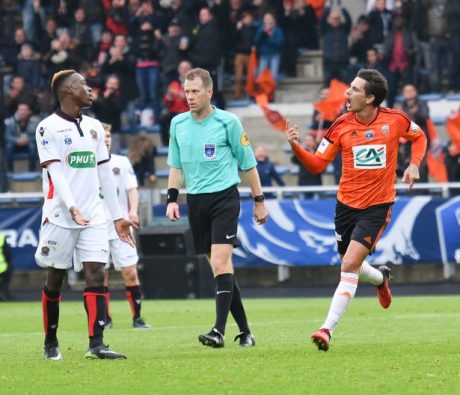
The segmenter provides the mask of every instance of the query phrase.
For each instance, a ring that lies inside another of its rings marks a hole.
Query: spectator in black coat
[[[110,124],[112,127],[112,148],[113,152],[119,152],[120,148],[121,119],[121,115],[124,109],[125,101],[120,90],[120,81],[117,75],[108,75],[105,85],[105,89],[99,94],[93,91],[93,103],[91,108],[97,119],[104,123]]]

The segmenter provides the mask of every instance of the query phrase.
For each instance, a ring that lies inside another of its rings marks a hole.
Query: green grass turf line
[[[460,323],[459,298],[448,296],[425,297],[397,297],[388,311],[380,308],[377,299],[361,297],[354,301],[336,330],[328,353],[318,352],[308,337],[322,324],[330,303],[330,298],[247,299],[245,304],[257,344],[255,348],[239,348],[232,340],[239,330],[230,316],[227,328],[225,349],[209,349],[198,343],[196,335],[209,331],[214,321],[214,302],[210,300],[166,301],[143,301],[143,316],[154,327],[150,330],[133,330],[128,301],[114,301],[111,305],[115,329],[105,331],[105,340],[114,350],[128,354],[127,361],[88,361],[84,359],[87,343],[86,316],[81,302],[62,302],[58,335],[64,360],[60,362],[43,361],[42,356],[43,334],[40,302],[0,303],[2,315],[0,323],[0,394],[264,394],[460,394],[460,345],[458,338]]]

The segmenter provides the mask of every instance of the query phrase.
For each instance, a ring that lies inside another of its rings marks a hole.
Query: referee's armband
[[[166,204],[168,204],[172,202],[177,202],[178,197],[179,193],[179,190],[175,188],[169,188],[167,192],[167,197]]]

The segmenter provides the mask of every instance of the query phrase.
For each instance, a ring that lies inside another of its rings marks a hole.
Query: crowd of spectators
[[[278,84],[283,77],[295,77],[298,53],[322,48],[324,87],[333,78],[348,82],[360,67],[376,68],[388,78],[390,89],[387,105],[392,107],[403,85],[412,84],[421,92],[440,91],[460,91],[460,1],[430,0],[368,1],[369,10],[353,22],[349,12],[339,0],[321,1],[299,0],[30,0],[14,1],[2,0],[0,7],[2,20],[0,66],[5,70],[1,114],[6,124],[8,170],[12,169],[11,157],[17,151],[30,152],[34,139],[31,133],[37,117],[48,116],[56,107],[56,101],[49,89],[51,76],[58,70],[73,68],[81,73],[93,89],[94,103],[91,112],[103,122],[111,124],[115,142],[114,151],[122,148],[117,137],[124,128],[132,128],[141,123],[145,126],[160,125],[163,145],[167,145],[169,122],[173,115],[184,110],[185,103],[179,88],[184,68],[203,67],[210,71],[214,84],[214,102],[218,107],[225,108],[222,83],[225,78],[234,84],[233,96],[236,100],[244,97],[244,78],[252,49],[256,49],[259,59],[258,74],[267,66]]]

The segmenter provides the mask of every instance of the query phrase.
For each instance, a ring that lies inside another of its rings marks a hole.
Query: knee
[[[48,273],[46,285],[47,289],[54,292],[60,292],[63,282],[66,271],[65,269],[59,269],[49,268]]]
[[[211,258],[211,265],[214,276],[216,276],[222,274],[230,273],[232,272],[231,263],[228,261],[223,259],[217,258]]]
[[[99,286],[103,286],[104,282],[104,265],[100,264],[99,267],[95,267],[85,268],[85,280],[88,286],[95,287]]]
[[[135,267],[131,267],[129,268],[123,269],[123,274],[125,285],[130,286],[138,285],[139,282],[137,274],[137,271]]]
[[[342,272],[353,273],[358,273],[360,268],[361,262],[357,262],[345,256],[342,260],[341,265],[341,270]]]

